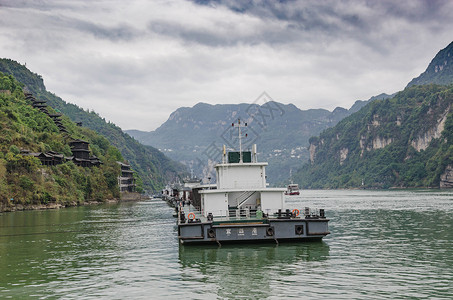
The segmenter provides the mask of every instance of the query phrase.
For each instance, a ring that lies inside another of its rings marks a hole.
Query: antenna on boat
[[[256,164],[257,160],[257,151],[256,144],[253,144],[252,149],[253,158],[253,162],[255,162]]]
[[[239,149],[240,159],[239,163],[243,163],[242,145],[242,141],[241,126],[241,122],[239,117],[238,119],[238,124],[236,124],[232,123],[232,126],[238,128],[239,142]],[[248,126],[247,125],[246,121],[244,124],[244,127]],[[247,137],[247,134],[244,136]]]
[[[223,145],[223,152],[222,163],[225,164],[226,162],[226,147],[227,146]]]

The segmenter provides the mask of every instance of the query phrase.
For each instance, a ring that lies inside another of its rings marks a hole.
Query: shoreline
[[[7,206],[0,202],[0,213],[6,212],[25,211],[37,210],[60,209],[69,207],[84,206],[95,205],[106,204],[110,204],[122,202],[120,199],[108,199],[102,202],[98,201],[87,201],[82,203],[78,203],[74,201],[72,202],[62,204],[60,203],[36,204],[25,204],[27,205],[19,204]]]
[[[129,202],[140,201],[146,198],[146,197],[138,193],[122,193],[121,198],[107,199],[104,201],[87,201],[80,203],[74,201],[66,203],[31,204],[23,204],[5,205],[4,203],[0,203],[0,213],[6,212],[25,211],[36,210],[59,209],[68,207],[85,206],[91,205],[110,204],[124,202]]]
[[[146,198],[145,196],[135,192],[127,193],[129,192],[123,193],[125,192],[121,193],[121,198],[106,199],[105,201],[86,201],[82,203],[79,203],[75,201],[70,202],[61,204],[61,203],[35,204],[23,204],[5,205],[4,203],[0,203],[0,213],[7,212],[22,211],[35,210],[58,209],[69,207],[94,205],[107,204],[125,202],[129,202],[140,201]]]

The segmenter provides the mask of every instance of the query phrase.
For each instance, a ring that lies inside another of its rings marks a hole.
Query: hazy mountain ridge
[[[310,156],[307,149],[309,138],[325,129],[333,126],[345,117],[351,114],[351,110],[338,107],[331,112],[325,109],[317,109],[301,110],[292,104],[284,104],[273,101],[260,104],[222,104],[212,105],[201,102],[191,107],[180,107],[170,115],[167,121],[154,131],[146,132],[135,130],[125,131],[144,144],[155,146],[172,158],[184,163],[199,174],[205,166],[203,162],[216,158],[208,156],[209,146],[215,145],[218,150],[224,143],[231,148],[239,148],[234,132],[230,132],[231,124],[239,118],[248,123],[248,137],[244,141],[246,147],[253,143],[258,143],[259,159],[269,161],[268,174],[268,182],[275,183],[284,181],[289,177],[290,169],[297,169]],[[374,99],[366,101],[357,101],[351,109],[356,111]],[[390,95],[382,94],[374,98],[386,98]]]
[[[417,154],[415,159],[408,159],[408,163],[395,159],[395,155],[399,157],[409,155],[411,147],[418,153],[426,153],[432,151],[446,151],[447,144],[432,148],[433,139],[438,141],[441,127],[431,128],[417,133],[409,127],[414,126],[421,128],[432,121],[429,116],[417,113],[417,106],[426,108],[439,114],[433,116],[448,124],[447,111],[437,112],[429,101],[435,98],[443,99],[438,93],[449,95],[449,90],[439,91],[435,88],[414,88],[392,95],[382,94],[365,101],[357,100],[350,109],[338,108],[331,112],[322,109],[302,111],[291,105],[276,104],[285,111],[277,118],[271,118],[262,129],[257,140],[261,150],[260,158],[269,161],[269,182],[282,182],[288,174],[290,168],[298,169],[310,158],[311,164],[302,168],[295,177],[305,187],[354,187],[365,186],[371,187],[404,186],[440,186],[442,173],[450,170],[443,163],[435,167],[436,171],[422,170],[420,163],[443,156],[442,154]],[[222,131],[221,127],[226,125],[239,116],[244,109],[245,103],[234,108],[230,105],[222,112],[222,106],[210,106],[201,102],[192,108],[183,108],[176,110],[164,124],[153,132],[147,134],[142,132],[130,132],[145,144],[152,144],[168,152],[171,157],[192,166],[194,153],[201,151],[213,140],[217,140]],[[424,73],[410,82],[408,86],[433,83],[446,85],[453,83],[453,42],[437,54]],[[386,105],[396,110],[401,110],[412,116],[412,121],[397,127],[393,126],[404,119],[403,115],[397,116],[391,111],[384,109]],[[386,168],[389,163],[398,165],[392,172],[406,174],[403,176],[388,174],[378,168]],[[371,174],[360,168],[365,162],[370,163],[376,168]],[[377,107],[384,114],[365,117],[362,115]],[[348,161],[356,163],[360,171],[347,169]],[[368,130],[377,124],[380,129],[378,135],[373,135],[374,130]],[[382,128],[391,128],[399,133],[395,135],[390,131],[382,132]],[[322,138],[332,132],[336,135],[334,139]],[[356,175],[342,174],[343,170],[347,170]],[[409,138],[407,134],[412,135],[419,134],[418,138]],[[323,153],[331,153],[323,161]],[[419,98],[415,103],[411,102],[412,97]],[[210,128],[207,130],[200,129],[200,125]],[[382,151],[388,156],[379,156]],[[336,164],[336,170],[332,169],[332,164]],[[390,120],[385,114],[395,118]],[[214,107],[218,108],[215,112],[211,111]],[[392,153],[386,153],[389,147]],[[356,149],[360,153],[357,159]],[[374,178],[377,173],[383,175]],[[426,178],[420,178],[422,173]],[[207,118],[213,119],[208,123]]]

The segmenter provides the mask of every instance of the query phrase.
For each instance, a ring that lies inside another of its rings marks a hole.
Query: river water
[[[326,209],[331,233],[321,242],[281,244],[202,246],[179,246],[172,208],[157,198],[141,202],[70,208],[57,210],[17,212],[0,214],[0,298],[83,299],[287,299],[453,299],[453,191],[426,190],[383,191],[302,191],[300,196],[290,198],[287,203],[289,208],[317,207]]]

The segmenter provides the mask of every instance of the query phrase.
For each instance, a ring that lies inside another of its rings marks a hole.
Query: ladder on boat
[[[248,191],[244,192],[236,198],[237,203],[238,203],[237,207],[240,208],[241,208],[244,203],[254,194],[257,193],[254,191]]]

